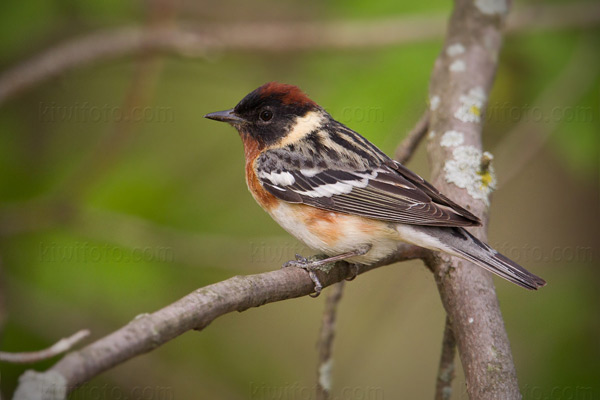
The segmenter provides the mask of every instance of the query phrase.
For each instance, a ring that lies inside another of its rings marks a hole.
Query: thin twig
[[[401,44],[442,38],[446,30],[445,15],[415,15],[369,21],[351,22],[338,21],[314,23],[295,22],[188,26],[179,28],[166,26],[150,30],[137,27],[126,27],[97,32],[59,44],[11,68],[0,75],[0,104],[17,95],[47,80],[72,69],[133,54],[157,52],[173,53],[184,57],[205,58],[216,51],[228,50],[244,51],[292,52],[325,49],[353,49],[395,46]],[[523,9],[507,23],[506,33],[575,27],[596,26],[600,20],[600,5],[593,2],[580,2],[572,4],[534,6]]]
[[[452,392],[452,384],[455,374],[455,370],[454,361],[456,349],[456,342],[449,317],[447,315],[446,319],[442,343],[442,349],[438,371],[436,389],[435,400],[450,400]]]
[[[395,160],[403,164],[407,163],[411,158],[419,144],[428,131],[429,123],[429,110],[426,110],[422,115],[413,128],[407,135],[403,141],[397,146],[395,153]]]
[[[162,27],[150,30],[138,27],[125,27],[92,33],[79,38],[73,39],[51,48],[16,66],[0,75],[0,105],[9,98],[22,92],[46,80],[57,76],[67,71],[98,62],[111,60],[125,56],[161,52],[165,52],[194,57],[205,57],[209,46],[205,37],[192,32],[166,27]]]
[[[32,352],[21,352],[17,353],[7,352],[0,352],[0,361],[12,363],[33,363],[48,359],[70,350],[73,346],[91,334],[89,330],[85,329],[77,332],[71,336],[60,340],[49,348],[43,350]]]
[[[333,286],[327,298],[323,315],[321,328],[319,337],[318,346],[319,360],[317,372],[316,398],[320,400],[326,400],[330,398],[331,394],[332,379],[331,375],[333,363],[333,359],[332,355],[335,336],[337,309],[343,293],[344,287],[344,280]]]

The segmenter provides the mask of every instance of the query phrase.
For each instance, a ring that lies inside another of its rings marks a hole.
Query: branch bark
[[[137,317],[124,327],[77,351],[69,353],[49,370],[43,373],[29,371],[21,377],[19,386],[13,400],[43,399],[41,389],[59,394],[56,399],[65,398],[60,396],[69,392],[95,376],[134,357],[152,350],[182,334],[190,330],[202,330],[218,317],[233,311],[242,311],[269,303],[309,295],[314,291],[314,284],[305,271],[297,268],[286,268],[255,275],[238,276],[199,289],[168,306],[152,314],[144,314]],[[375,268],[401,261],[425,257],[429,252],[416,246],[399,244],[397,251],[394,255],[371,266],[362,266],[360,270],[361,274]],[[341,262],[328,273],[317,272],[321,283],[326,287],[353,276],[355,272],[348,264]]]
[[[430,130],[434,132],[428,146],[433,184],[444,193],[482,218],[484,226],[471,231],[485,241],[487,223],[489,186],[482,181],[477,160],[481,155],[482,116],[495,75],[502,39],[502,28],[509,6],[504,0],[486,1],[455,0],[455,6],[449,25],[444,48],[435,63],[430,85],[431,113]],[[475,265],[456,258],[438,254],[427,261],[434,274],[441,298],[455,336],[466,379],[470,399],[521,399],[509,344],[491,275]],[[491,173],[486,177],[493,182]]]

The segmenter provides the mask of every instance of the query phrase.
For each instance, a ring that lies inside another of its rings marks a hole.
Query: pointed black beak
[[[210,119],[218,121],[225,122],[229,123],[233,125],[238,125],[247,122],[242,118],[241,118],[235,114],[233,109],[228,110],[216,112],[207,114],[203,117]]]

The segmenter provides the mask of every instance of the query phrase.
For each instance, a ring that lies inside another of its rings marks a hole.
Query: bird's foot
[[[308,272],[309,276],[314,284],[314,294],[310,294],[311,297],[318,297],[323,288],[323,287],[315,271],[322,271],[328,273],[332,269],[335,264],[335,261],[330,261],[326,258],[322,258],[318,256],[314,256],[307,258],[296,253],[295,259],[287,262],[283,264],[282,268],[293,267],[301,268]]]
[[[314,294],[310,294],[311,297],[318,297],[322,290],[323,286],[315,272],[318,271],[329,273],[334,266],[336,262],[352,257],[363,255],[369,251],[371,247],[370,245],[365,245],[354,251],[331,257],[319,256],[315,256],[307,258],[297,254],[295,256],[295,260],[287,261],[281,268],[292,267],[296,267],[301,268],[308,272],[309,276],[315,285],[314,288]],[[351,264],[353,271],[353,276],[346,279],[350,281],[356,278],[359,272],[359,266],[356,264]]]

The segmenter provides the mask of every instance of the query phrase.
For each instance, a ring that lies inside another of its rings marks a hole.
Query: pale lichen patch
[[[428,137],[430,140],[435,138],[436,134],[436,132],[432,130],[432,131],[429,132]]]
[[[481,13],[488,15],[502,14],[506,14],[508,10],[507,4],[505,0],[475,0],[475,5]]]
[[[461,54],[465,52],[465,47],[460,43],[456,43],[447,47],[446,52],[448,56],[453,57]]]
[[[439,96],[437,95],[435,95],[430,98],[430,107],[431,111],[435,111],[438,107],[440,103],[441,100]]]
[[[331,375],[333,364],[332,358],[329,358],[319,366],[319,383],[321,387],[327,391],[331,391],[332,385],[331,379]]]
[[[453,72],[461,72],[466,70],[466,64],[463,60],[459,59],[457,59],[449,66],[449,70]]]
[[[469,91],[467,95],[462,95],[458,98],[461,103],[454,115],[456,118],[464,122],[480,122],[482,109],[486,98],[485,93],[481,87],[475,87]]]
[[[466,189],[470,196],[475,199],[482,200],[486,205],[490,205],[488,197],[495,188],[497,180],[492,165],[488,165],[485,171],[481,169],[482,154],[481,151],[472,146],[461,146],[453,150],[453,158],[447,161],[444,166],[445,178],[447,182],[453,183],[459,187]]]
[[[464,140],[464,136],[463,133],[457,131],[451,130],[450,131],[446,131],[443,135],[440,142],[440,145],[444,147],[449,147],[458,146],[462,144]]]

